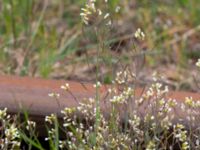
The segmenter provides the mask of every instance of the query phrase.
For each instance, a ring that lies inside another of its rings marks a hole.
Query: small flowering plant
[[[7,108],[6,108],[2,110],[0,110],[0,134],[1,132],[0,139],[0,149],[6,149],[4,150],[11,149],[19,149],[21,144],[21,142],[20,133],[16,123],[14,121],[8,113],[7,115]]]
[[[92,25],[94,24],[95,26],[99,26],[100,28],[99,24],[103,25],[102,24],[102,23],[107,25],[111,25],[112,22],[110,17],[110,13],[104,8],[106,7],[102,8],[98,7],[99,5],[97,7],[97,3],[96,0],[88,0],[88,1],[85,5],[85,7],[81,8],[81,12],[80,15],[84,24],[87,26],[88,25]],[[105,1],[105,5],[101,5],[104,6],[107,4],[107,1]]]
[[[115,80],[113,82],[114,86],[108,89],[107,103],[110,113],[106,113],[104,109],[100,108],[98,127],[96,123],[97,110],[95,102],[95,97],[83,100],[77,107],[66,108],[60,112],[63,114],[63,122],[61,126],[66,136],[66,140],[59,140],[59,148],[62,149],[149,149],[147,150],[156,149],[180,149],[184,150],[191,149],[196,149],[200,148],[199,139],[199,127],[197,123],[199,114],[200,101],[196,101],[191,97],[186,97],[182,103],[178,102],[174,99],[167,99],[166,95],[168,92],[168,87],[160,84],[154,75],[154,82],[138,97],[134,94],[135,88],[131,87],[123,86],[128,73],[125,73],[118,73]],[[54,140],[56,136],[55,124],[56,116],[53,114],[46,117],[45,121],[50,125],[49,131],[49,136],[45,140]],[[101,83],[97,82],[94,86],[94,88],[101,88]],[[187,114],[187,116],[180,116],[183,112]],[[188,124],[183,122],[183,120],[187,120]],[[194,130],[188,130],[190,129],[196,129]],[[125,75],[123,79],[123,74]]]
[[[59,121],[57,115],[53,113],[45,117],[45,121],[48,135],[44,140],[50,144],[51,149],[70,149],[75,150],[84,149],[128,149],[144,149],[148,150],[161,149],[177,149],[186,150],[191,149],[198,150],[200,147],[200,131],[198,122],[200,113],[200,100],[194,100],[191,96],[186,97],[183,102],[179,102],[174,99],[167,98],[168,91],[168,87],[159,82],[155,74],[153,76],[154,82],[147,87],[141,94],[140,96],[135,95],[135,87],[125,83],[127,83],[131,77],[135,78],[135,74],[125,71],[116,73],[116,78],[112,81],[113,85],[108,88],[106,101],[107,109],[100,107],[97,112],[96,97],[87,98],[81,101],[77,107],[67,108],[61,109],[62,119]],[[39,149],[44,149],[36,138],[36,123],[28,119],[24,122],[24,127],[16,122],[17,119],[7,114],[7,108],[0,110],[0,130],[1,134],[0,141],[1,142],[0,149],[21,149],[22,139],[32,147],[36,147]],[[70,85],[67,83],[61,86],[61,89],[70,93]],[[98,81],[93,86],[94,89],[100,89],[103,85]],[[56,93],[48,95],[56,100],[59,98]],[[64,136],[60,137],[60,130]],[[103,102],[100,98],[99,102]],[[98,122],[96,121],[98,115]]]
[[[98,80],[98,68],[101,64],[97,56],[97,63],[96,82],[93,86],[97,94],[93,97],[84,99],[80,103],[70,90],[70,85],[67,83],[59,87],[77,100],[78,106],[71,108],[65,108],[61,110],[62,118],[58,119],[57,115],[53,113],[45,117],[45,121],[47,130],[47,137],[43,138],[50,145],[50,149],[91,150],[101,150],[105,149],[118,150],[136,150],[144,149],[148,150],[167,149],[179,149],[183,150],[192,149],[200,149],[200,130],[199,126],[200,106],[200,100],[194,100],[191,96],[186,97],[184,102],[179,102],[174,99],[167,98],[168,91],[168,87],[159,82],[156,76],[153,76],[153,82],[146,87],[140,95],[136,95],[136,84],[137,78],[135,74],[128,69],[117,72],[115,78],[107,91],[107,95],[105,99],[101,100],[101,94],[100,89],[103,85]],[[25,123],[17,123],[16,116],[11,116],[7,114],[7,109],[0,110],[0,149],[21,149],[22,140],[29,145],[29,150],[33,147],[38,149],[45,150],[37,138],[36,128],[37,126],[36,122],[26,119]],[[104,24],[103,28],[108,25],[112,24],[111,14],[105,8],[100,8],[96,0],[88,0],[82,9],[80,15],[85,26],[89,27],[92,26],[100,40],[103,36],[99,26]],[[145,40],[145,33],[139,28],[134,35],[138,40]],[[49,96],[57,101],[59,106],[61,107],[58,100],[61,97],[59,93],[51,92]],[[200,67],[200,58],[195,66]],[[98,41],[100,46],[105,44],[101,41]],[[115,10],[119,12],[120,8],[118,5]],[[104,3],[107,4],[110,0],[105,0]],[[106,106],[106,108],[99,107]]]

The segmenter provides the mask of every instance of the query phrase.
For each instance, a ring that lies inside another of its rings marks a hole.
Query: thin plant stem
[[[100,51],[100,47],[99,45],[97,49],[96,62],[96,113],[95,128],[96,126],[95,133],[95,139],[97,135],[99,125],[100,115],[100,105],[99,100],[100,102],[99,88],[97,84],[98,83],[99,69],[99,63]],[[94,28],[97,38],[98,40],[98,36],[99,34],[97,28]],[[96,139],[95,140],[95,145],[96,143]],[[99,40],[98,42],[100,42]]]
[[[14,5],[12,0],[9,0],[9,2],[11,7],[11,11],[10,14],[11,12],[10,16],[11,14],[11,19],[12,31],[14,43],[13,44],[14,48],[16,48],[16,42],[17,36],[16,31],[16,27],[14,15]]]

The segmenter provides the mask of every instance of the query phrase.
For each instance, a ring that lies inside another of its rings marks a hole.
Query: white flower
[[[99,8],[97,11],[99,16],[103,15],[102,14],[102,12]]]
[[[6,117],[7,113],[7,108],[4,108],[4,110],[0,110],[0,119],[4,119]]]
[[[118,13],[120,10],[121,9],[120,6],[118,6],[115,8],[115,12]]]
[[[70,89],[68,88],[70,88],[68,83],[66,83],[66,84],[61,86],[61,89],[66,90],[66,91]]]
[[[190,147],[187,141],[183,142],[181,147],[182,149],[183,150],[188,150]]]
[[[85,8],[80,9],[83,11],[80,13],[80,15],[84,23],[87,25],[89,24],[89,15],[90,15],[96,12],[97,11],[95,6],[95,2],[97,1],[94,0],[90,0],[88,4],[85,5]]]
[[[49,115],[51,116],[46,116],[45,118],[45,122],[47,122],[51,124],[53,124],[56,119],[56,115],[54,114]]]
[[[198,59],[197,63],[196,61],[196,66],[199,67],[200,67],[200,59]]]
[[[56,93],[49,93],[48,96],[54,98],[59,98],[60,96],[60,94]]]
[[[104,19],[107,19],[110,15],[111,14],[107,13],[104,15]]]
[[[28,120],[27,123],[26,129],[29,130],[32,128],[34,129],[36,126],[36,122]]]
[[[93,85],[94,88],[98,88],[102,86],[100,82],[98,81],[97,83]]]
[[[112,21],[111,20],[109,21],[108,22],[106,25],[111,26],[112,25]]]
[[[185,104],[191,107],[193,107],[195,105],[192,97],[186,97],[185,100]]]
[[[139,27],[135,33],[135,38],[142,40],[144,40],[145,36],[145,35]]]
[[[9,128],[5,130],[5,136],[10,139],[13,140],[20,137],[18,129],[16,128],[14,124],[12,124]]]

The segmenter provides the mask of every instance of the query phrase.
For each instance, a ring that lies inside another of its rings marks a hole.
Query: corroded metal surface
[[[10,113],[16,113],[20,111],[28,111],[31,116],[42,117],[49,114],[54,113],[60,114],[60,110],[66,107],[70,107],[77,106],[79,101],[83,100],[83,98],[91,97],[95,96],[95,89],[92,84],[86,83],[79,83],[71,81],[57,80],[47,80],[36,78],[25,77],[5,76],[0,76],[0,109],[7,107]],[[186,96],[192,96],[195,100],[200,100],[200,94],[196,93],[182,92],[171,92],[166,96],[169,98],[175,99],[179,101],[183,101]],[[68,92],[61,90],[60,86],[66,83],[69,83],[72,95]],[[60,97],[58,101],[57,101],[47,95],[52,92],[60,93]],[[108,86],[102,86],[101,90],[101,96],[104,97],[106,93]],[[142,93],[142,89],[136,89],[136,96],[138,96]],[[108,111],[105,102],[102,102],[101,105],[104,110]],[[76,97],[76,99],[73,98]],[[180,114],[183,115],[185,114]]]
[[[59,112],[61,108],[77,106],[77,101],[73,98],[76,97],[80,102],[83,98],[92,97],[95,95],[95,89],[92,84],[86,83],[79,83],[71,81],[57,80],[46,80],[38,78],[23,77],[9,76],[0,76],[0,108],[7,107],[10,112],[16,112],[20,109],[24,109],[28,110],[31,114],[36,115],[47,115],[47,114]],[[200,94],[196,93],[182,92],[169,92],[168,97],[171,98],[176,99],[179,101],[183,101],[186,96],[191,96],[195,99],[200,100]],[[60,89],[60,86],[66,83],[69,83],[71,92],[74,96],[71,95],[71,94]],[[47,95],[52,92],[60,93],[59,103],[61,105],[59,106],[56,100]],[[101,95],[105,97],[107,86],[103,86],[101,89]],[[136,96],[140,95],[143,89],[136,89]]]
[[[47,115],[51,113],[57,113],[59,112],[61,108],[68,107],[76,106],[77,102],[72,95],[60,89],[60,86],[66,83],[66,81],[49,80],[38,79],[26,77],[2,76],[0,78],[0,108],[8,107],[9,112],[16,112],[20,110],[21,109],[25,109],[31,113],[29,114],[36,115]],[[91,86],[93,85],[87,84],[83,85],[83,84],[70,81],[67,81],[70,85],[71,92],[78,100],[82,100],[82,98],[92,96],[95,92],[93,87]],[[60,93],[59,103],[54,99],[47,95],[52,92]]]

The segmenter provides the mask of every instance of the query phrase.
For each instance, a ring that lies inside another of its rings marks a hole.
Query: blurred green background
[[[84,7],[86,1],[77,0],[2,0],[0,2],[0,74],[11,74],[25,76],[38,76],[48,78],[83,79],[88,77],[85,73],[93,72],[93,67],[95,51],[99,45],[93,33],[89,28],[83,27],[80,16],[81,8]],[[188,70],[200,56],[200,0],[156,0],[152,1],[146,0],[109,0],[106,9],[112,16],[113,24],[107,36],[103,41],[106,51],[111,55],[103,54],[102,56],[105,66],[113,68],[112,64],[116,63],[119,57],[126,63],[133,48],[133,43],[137,45],[143,56],[145,53],[145,65],[151,68],[158,67],[174,68],[173,66],[183,69]],[[141,42],[134,39],[133,34],[137,28],[141,28],[146,33],[146,39]],[[108,76],[111,71],[105,71],[104,81],[109,83],[112,77]],[[114,13],[117,6],[121,8],[119,13]],[[173,80],[178,80],[179,77],[172,76]],[[99,7],[105,4],[98,2]]]

